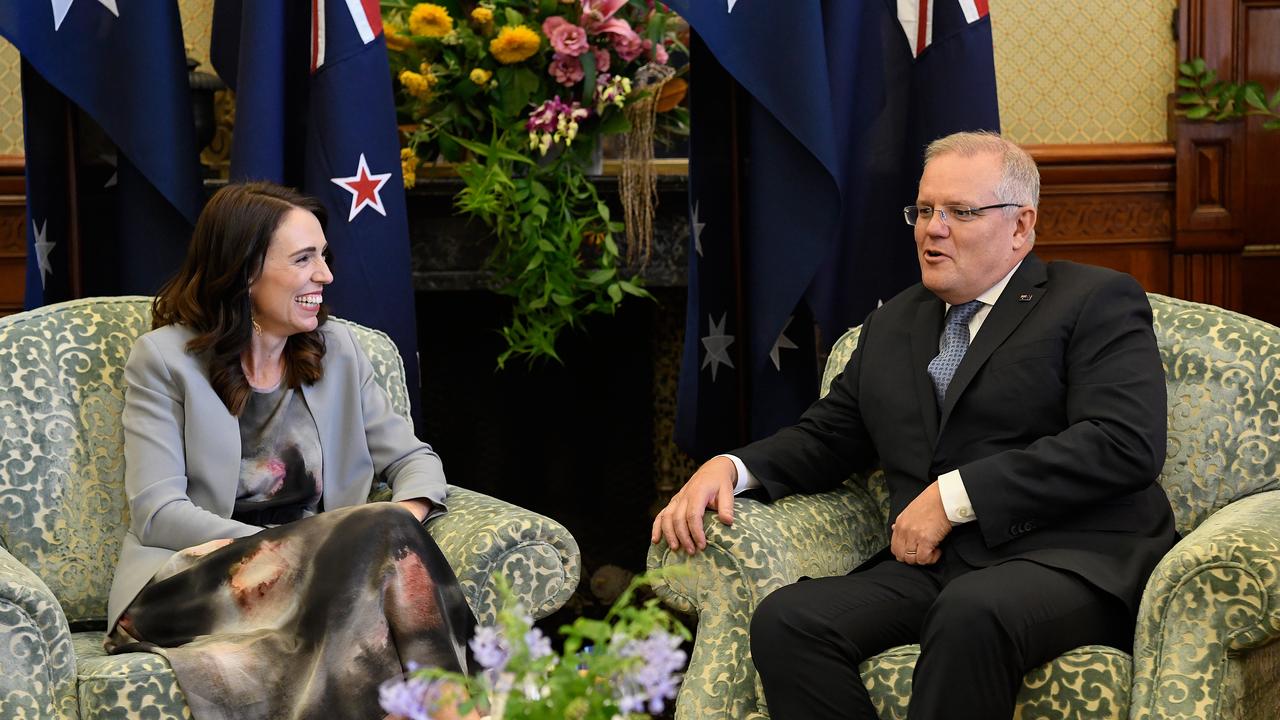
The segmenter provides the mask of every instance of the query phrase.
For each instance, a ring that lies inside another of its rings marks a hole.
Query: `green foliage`
[[[690,632],[653,598],[637,604],[636,591],[658,573],[635,578],[602,620],[580,617],[558,629],[563,640],[561,654],[534,652],[530,644],[531,620],[514,600],[508,587],[500,578],[497,589],[502,608],[493,627],[506,641],[510,658],[498,669],[482,671],[471,677],[432,668],[412,672],[410,676],[427,680],[443,680],[466,689],[467,699],[456,707],[461,715],[477,708],[498,720],[614,720],[620,717],[618,680],[642,666],[646,658],[622,653],[628,641],[649,639],[655,634],[690,641]],[[682,651],[675,659],[683,667]],[[645,716],[634,714],[625,717],[640,718]]]
[[[501,331],[508,346],[497,359],[500,368],[512,357],[559,359],[554,342],[562,330],[578,326],[582,316],[599,313],[613,314],[625,294],[650,298],[637,278],[619,279],[619,249],[614,237],[625,229],[621,223],[611,220],[611,213],[582,169],[585,144],[537,163],[512,146],[513,133],[496,133],[487,147],[456,137],[455,141],[472,152],[473,159],[457,167],[467,186],[455,198],[456,209],[484,221],[498,240],[488,264],[498,282],[498,292],[514,299],[512,319]]]
[[[1203,58],[1196,58],[1191,61],[1179,64],[1179,76],[1176,84],[1182,89],[1176,100],[1180,113],[1193,120],[1207,120],[1216,122],[1257,115],[1267,118],[1262,124],[1263,130],[1280,130],[1280,88],[1268,99],[1262,85],[1254,80],[1240,84],[1219,80],[1216,71],[1208,68]]]

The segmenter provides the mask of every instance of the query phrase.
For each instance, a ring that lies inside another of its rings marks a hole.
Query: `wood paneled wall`
[[[1173,286],[1171,282],[1175,163],[1174,147],[1166,143],[1141,144],[1073,145],[1039,145],[1026,148],[1039,164],[1042,179],[1041,202],[1037,224],[1036,253],[1044,259],[1065,259],[1110,267],[1130,273],[1149,291],[1170,295]]]
[[[24,163],[22,156],[0,156],[0,316],[22,310],[26,260],[26,243],[25,224],[26,220]]]
[[[1174,294],[1230,307],[1275,324],[1280,324],[1280,301],[1277,297],[1276,278],[1280,278],[1280,228],[1274,218],[1280,203],[1280,132],[1264,131],[1259,116],[1223,123],[1193,122],[1170,114],[1170,134],[1177,148],[1177,209],[1174,251],[1179,255],[1173,267]],[[1221,79],[1238,82],[1257,80],[1271,92],[1280,86],[1280,0],[1181,0],[1179,8],[1179,60],[1202,57]]]

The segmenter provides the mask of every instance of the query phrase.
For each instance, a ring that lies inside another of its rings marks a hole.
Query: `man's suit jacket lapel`
[[[919,303],[910,333],[912,357],[912,375],[914,379],[914,389],[920,409],[925,435],[931,442],[936,442],[938,430],[938,411],[933,383],[928,371],[928,363],[939,353],[939,341],[942,331],[945,308],[943,301],[929,293],[927,298]]]
[[[942,432],[958,399],[994,351],[1001,346],[1038,303],[1046,290],[1047,274],[1046,265],[1033,254],[1029,254],[1015,273],[990,311],[956,371],[944,400],[938,432]]]

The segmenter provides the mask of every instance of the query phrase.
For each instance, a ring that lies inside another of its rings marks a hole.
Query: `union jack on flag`
[[[378,0],[338,0],[339,5],[345,4],[360,41],[366,45],[382,34],[382,26]],[[326,22],[326,0],[312,0],[311,45],[311,72],[315,72],[325,63],[327,36],[325,28]]]
[[[989,14],[988,0],[897,0],[897,9],[898,19],[910,45],[914,57],[918,57],[933,42],[936,31],[941,37],[946,32],[954,32],[980,20]],[[954,15],[957,8],[964,22],[956,22],[959,18]]]

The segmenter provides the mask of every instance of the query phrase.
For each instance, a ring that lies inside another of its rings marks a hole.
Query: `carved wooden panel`
[[[1177,221],[1176,248],[1184,252],[1211,251],[1238,251],[1243,244],[1244,202],[1244,124],[1240,122],[1206,123],[1178,120],[1177,125]]]

